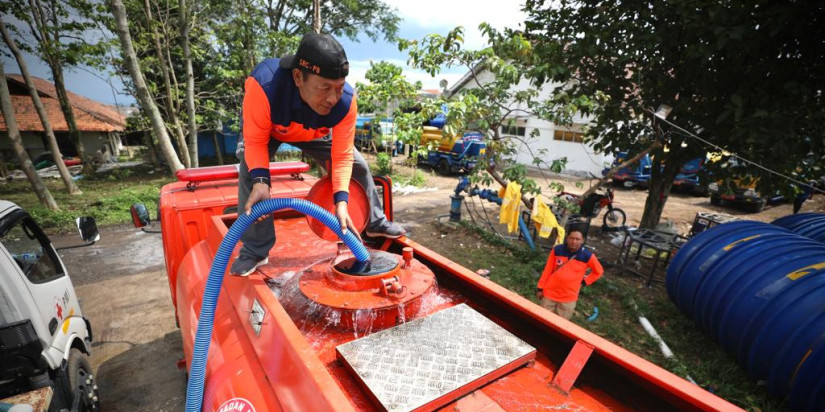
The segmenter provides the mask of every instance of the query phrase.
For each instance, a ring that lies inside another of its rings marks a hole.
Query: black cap
[[[283,56],[280,60],[280,67],[286,69],[298,68],[321,76],[326,78],[335,79],[346,77],[349,71],[349,64],[344,50],[340,43],[329,34],[320,34],[311,32],[304,35],[297,50],[296,54]]]

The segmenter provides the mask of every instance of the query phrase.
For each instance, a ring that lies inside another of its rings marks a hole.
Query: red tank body
[[[417,324],[450,309],[471,308],[536,350],[511,369],[490,373],[415,409],[483,410],[529,410],[562,408],[576,410],[739,410],[736,406],[576,325],[544,311],[541,307],[404,237],[367,246],[390,261],[385,274],[369,278],[350,279],[332,268],[342,258],[337,244],[313,235],[305,218],[293,211],[276,214],[277,242],[269,254],[270,263],[246,278],[225,276],[217,308],[204,385],[204,410],[287,411],[382,410],[366,382],[343,357],[341,347],[367,337],[383,339],[405,326]],[[232,179],[210,181],[199,174],[201,180],[193,190],[183,181],[163,186],[160,204],[164,247],[172,297],[182,334],[187,367],[190,361],[205,282],[215,253],[236,216],[237,182]],[[272,174],[272,197],[305,197],[316,178]],[[391,217],[390,187],[384,186],[385,212]],[[412,375],[399,366],[400,376]]]

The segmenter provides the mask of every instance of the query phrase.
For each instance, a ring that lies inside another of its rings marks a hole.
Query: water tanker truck
[[[350,234],[341,243],[321,212],[332,203],[327,181],[304,173],[309,167],[301,162],[271,163],[271,200],[255,205],[252,216],[238,215],[236,165],[178,171],[178,180],[161,188],[159,212],[172,305],[181,330],[186,365],[189,371],[187,411],[328,411],[491,410],[738,410],[736,406],[592,333],[545,310],[539,306],[404,236],[394,240],[364,238],[364,245]],[[274,211],[277,242],[270,252],[269,263],[248,277],[223,276],[238,252],[237,232],[259,215]],[[386,215],[393,218],[391,181],[376,176]],[[367,211],[365,196],[359,200],[351,185],[350,210],[353,215]],[[135,207],[135,221],[141,225],[149,222],[144,208]],[[307,198],[321,204],[317,209],[309,206]]]

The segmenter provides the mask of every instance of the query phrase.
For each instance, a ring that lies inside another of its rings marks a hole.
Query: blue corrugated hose
[[[360,264],[367,264],[370,254],[352,231],[342,234],[338,219],[326,210],[308,201],[300,199],[271,199],[254,204],[250,215],[241,212],[221,243],[213,261],[205,287],[194,345],[187,389],[186,412],[200,412],[202,408],[205,370],[214,321],[214,316],[223,278],[231,253],[243,233],[258,217],[284,209],[292,209],[316,219],[335,232],[351,250]]]

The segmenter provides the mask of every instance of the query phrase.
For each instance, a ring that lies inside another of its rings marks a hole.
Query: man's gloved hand
[[[247,215],[251,215],[251,209],[253,205],[261,201],[271,199],[270,188],[267,184],[263,183],[254,183],[253,185],[247,201],[244,207],[244,211]],[[256,219],[256,223],[262,222],[264,220],[269,216],[265,214]]]
[[[348,212],[348,203],[345,201],[338,201],[335,206],[335,214],[340,224],[340,228],[342,233],[346,234],[348,229],[352,231],[359,240],[363,242],[361,238],[358,230],[355,226]]]

